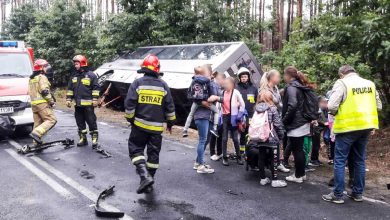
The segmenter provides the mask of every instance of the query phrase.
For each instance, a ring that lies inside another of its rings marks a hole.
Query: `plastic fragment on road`
[[[120,218],[124,217],[124,212],[122,212],[106,211],[101,209],[99,204],[100,202],[100,200],[104,199],[108,196],[112,195],[114,192],[115,185],[112,186],[110,186],[106,189],[102,191],[99,195],[95,205],[95,212],[96,216],[100,217],[111,218]]]

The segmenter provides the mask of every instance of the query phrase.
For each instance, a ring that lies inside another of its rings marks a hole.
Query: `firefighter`
[[[30,133],[30,137],[34,140],[34,147],[38,144],[42,144],[42,137],[52,128],[53,128],[57,121],[54,113],[53,108],[55,104],[53,97],[50,91],[50,84],[46,76],[44,75],[48,69],[49,63],[45,60],[41,59],[37,59],[34,63],[33,69],[33,73],[30,77],[29,82],[29,86],[28,91],[31,99],[32,111],[33,111],[34,127],[33,131]]]
[[[96,116],[94,110],[94,108],[98,106],[99,89],[98,80],[96,76],[93,72],[89,70],[88,65],[87,58],[82,55],[76,55],[73,60],[75,71],[68,84],[66,105],[70,108],[72,105],[72,100],[74,101],[75,107],[75,115],[76,123],[78,127],[78,132],[80,139],[76,146],[80,146],[79,147],[88,145],[86,124],[88,124],[89,129],[92,140],[92,148],[95,149],[98,147],[98,130],[96,120]]]
[[[129,154],[131,161],[136,167],[136,171],[140,178],[140,184],[137,190],[138,194],[151,192],[154,181],[154,176],[159,166],[159,154],[162,142],[163,123],[167,121],[167,128],[170,132],[176,118],[174,105],[170,90],[166,83],[161,78],[160,67],[160,63],[157,57],[153,55],[148,55],[144,60],[138,73],[143,73],[144,76],[134,81],[129,88],[127,96],[125,100],[125,117],[131,123],[132,127],[128,143]],[[144,154],[145,146],[147,149],[147,158]]]
[[[244,131],[240,131],[240,151],[242,155],[245,151],[246,141],[246,137],[248,133],[249,121],[249,119],[253,117],[254,112],[254,108],[256,103],[258,93],[258,89],[252,84],[250,70],[245,67],[241,67],[238,71],[238,72],[237,76],[239,81],[237,85],[237,90],[240,92],[245,103],[245,108],[247,112],[247,115],[245,115],[246,125],[248,126],[246,126]]]

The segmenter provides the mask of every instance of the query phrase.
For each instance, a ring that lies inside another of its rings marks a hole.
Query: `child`
[[[216,87],[211,85],[213,83],[210,81],[211,77],[211,73],[209,65],[200,67],[200,65],[194,69],[195,75],[188,91],[188,98],[193,101],[190,112],[187,118],[185,125],[183,129],[183,137],[188,137],[188,129],[193,119],[194,114],[198,107],[198,106],[202,104],[202,101],[207,101],[209,97],[213,95],[217,96],[218,92]],[[211,104],[209,108],[214,114],[213,128],[209,131],[215,136],[218,137],[218,133],[217,129],[219,118],[219,111],[215,104]]]
[[[247,153],[248,161],[253,163],[250,165],[253,167],[257,165],[256,162],[258,162],[258,167],[260,171],[260,184],[264,186],[270,182],[272,187],[284,187],[288,185],[285,181],[277,179],[277,168],[278,164],[277,151],[277,147],[281,140],[283,139],[284,131],[283,125],[281,121],[281,118],[275,105],[273,101],[273,97],[270,91],[265,90],[259,94],[257,103],[255,107],[256,114],[263,113],[267,112],[268,118],[268,122],[270,126],[270,134],[268,140],[263,142],[259,141],[250,140],[248,144]],[[270,168],[272,176],[272,180],[266,177],[265,172],[265,167],[268,161],[270,164]]]
[[[311,166],[319,166],[323,164],[319,161],[319,153],[321,142],[321,135],[323,131],[325,135],[325,133],[328,128],[328,111],[327,107],[328,101],[326,97],[322,96],[318,97],[319,103],[319,112],[320,116],[317,122],[315,127],[314,125],[314,134],[312,138],[312,145],[311,160],[309,164]]]

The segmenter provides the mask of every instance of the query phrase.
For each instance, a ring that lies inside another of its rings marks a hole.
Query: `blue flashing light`
[[[13,47],[17,48],[18,46],[18,42],[16,41],[0,41],[0,47]]]

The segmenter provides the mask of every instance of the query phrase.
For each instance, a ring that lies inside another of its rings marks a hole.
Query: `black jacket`
[[[288,84],[284,90],[283,102],[282,115],[282,120],[285,127],[286,131],[289,131],[297,128],[305,124],[311,122],[304,118],[302,111],[303,107],[303,103],[304,97],[303,90],[310,88],[302,85],[298,80],[294,80]]]
[[[97,76],[91,71],[87,70],[81,70],[75,72],[72,76],[68,83],[67,92],[66,96],[68,101],[74,100],[77,107],[78,106],[92,106],[92,102],[97,100],[99,96],[99,88]]]
[[[258,89],[250,82],[250,77],[248,83],[243,83],[239,82],[237,85],[237,90],[240,92],[245,103],[245,108],[248,113],[249,118],[251,118],[253,115],[256,102],[258,93]]]
[[[154,72],[143,67],[139,72],[144,74],[144,76],[134,81],[129,88],[125,101],[125,116],[130,123],[134,126],[136,126],[140,129],[150,133],[161,134],[164,128],[162,123],[166,122],[172,125],[176,119],[174,103],[171,94],[170,89],[166,83]]]

